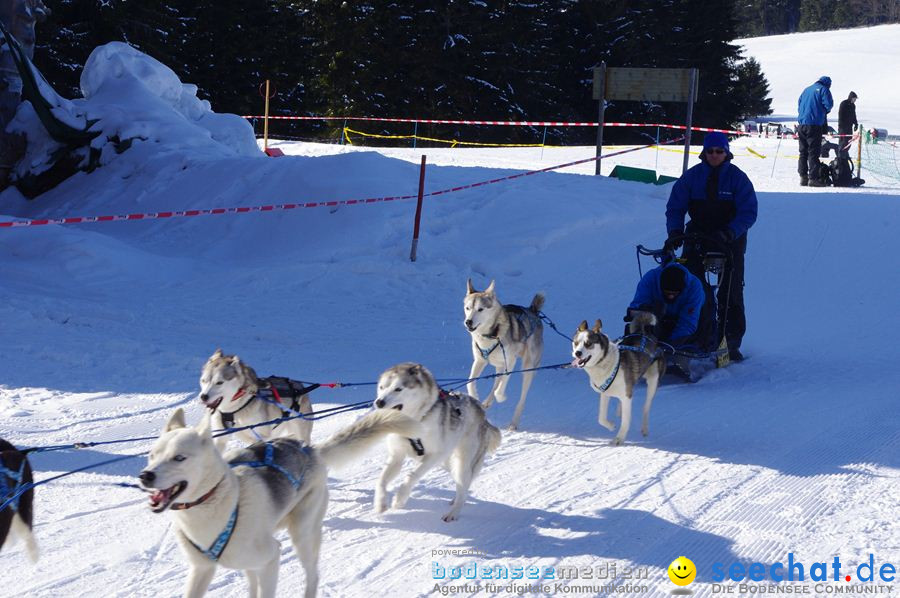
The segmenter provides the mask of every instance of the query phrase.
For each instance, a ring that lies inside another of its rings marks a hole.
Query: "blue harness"
[[[235,528],[238,516],[238,506],[236,506],[224,528],[209,549],[203,549],[185,536],[194,547],[212,561],[218,561],[230,540]],[[268,467],[274,469],[284,475],[295,489],[299,491],[303,478],[302,474],[299,479],[285,468],[274,461],[274,447],[271,443],[267,443],[263,460],[259,461],[235,462],[229,463],[230,467],[245,466],[253,468]],[[310,447],[302,446],[297,449],[303,453],[308,453]]]
[[[0,496],[4,501],[11,496],[16,496],[8,505],[13,511],[18,511],[18,505],[21,495],[16,495],[19,488],[22,484],[22,481],[26,460],[23,458],[18,471],[12,470],[0,463]],[[11,488],[7,482],[7,478],[13,479],[16,483]]]
[[[614,380],[619,370],[620,366],[620,355],[621,354],[617,353],[615,365],[611,373],[607,379],[599,387],[595,387],[595,390],[599,390],[600,392],[604,392],[610,387]]]
[[[529,310],[523,308],[519,308],[514,311],[511,311],[511,315],[516,318],[520,325],[528,331],[522,342],[526,342],[534,333],[540,323],[539,317]],[[504,352],[504,362],[505,360],[505,351],[496,333],[492,336],[488,336],[484,338],[497,338],[497,342],[489,349],[484,349],[479,346],[478,348],[484,359],[487,360],[490,354],[499,346]],[[499,327],[499,325],[495,329],[496,331]]]

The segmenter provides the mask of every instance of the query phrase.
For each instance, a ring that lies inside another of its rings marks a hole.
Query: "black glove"
[[[668,237],[664,244],[664,250],[669,252],[673,252],[680,247],[683,243],[683,239],[675,237],[681,237],[682,233],[676,230],[673,230],[668,232]]]
[[[734,233],[729,229],[727,228],[716,231],[712,236],[718,241],[724,244],[730,244],[734,239]]]

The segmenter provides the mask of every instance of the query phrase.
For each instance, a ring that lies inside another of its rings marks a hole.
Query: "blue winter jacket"
[[[719,166],[718,191],[718,200],[708,200],[706,189],[707,181],[712,171],[712,167],[704,161],[687,170],[673,185],[667,205],[666,213],[667,231],[683,232],[686,215],[690,212],[691,217],[700,232],[712,232],[719,228],[729,228],[736,239],[744,235],[757,219],[757,199],[753,185],[745,173],[731,163],[729,158]],[[720,205],[710,205],[710,201],[727,202]]]
[[[827,116],[834,104],[830,88],[831,80],[827,77],[822,77],[815,83],[806,88],[801,94],[798,100],[798,125],[827,125]]]
[[[648,271],[640,280],[629,308],[638,309],[642,307],[665,305],[665,316],[673,316],[677,318],[677,322],[669,338],[660,340],[682,339],[691,335],[697,330],[701,311],[705,302],[705,296],[702,282],[682,265],[677,263],[670,266],[661,266]],[[660,278],[662,271],[665,267],[677,267],[684,271],[686,286],[674,301],[670,303],[666,302],[660,286]]]

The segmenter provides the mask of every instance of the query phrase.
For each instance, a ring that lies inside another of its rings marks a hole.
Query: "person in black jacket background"
[[[845,149],[849,143],[852,136],[858,127],[855,104],[858,97],[856,93],[851,91],[847,99],[841,102],[839,106],[838,123],[839,145],[841,149],[839,155],[845,157],[849,157],[849,150]]]

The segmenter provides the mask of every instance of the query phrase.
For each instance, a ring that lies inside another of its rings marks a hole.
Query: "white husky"
[[[294,392],[291,396],[281,396],[273,380],[284,381],[289,392],[295,389],[295,383],[283,378],[259,379],[253,369],[245,364],[235,355],[224,355],[220,348],[208,360],[201,371],[199,400],[213,412],[212,425],[216,428],[240,427],[254,425],[284,417],[290,417],[296,412],[308,414],[313,412],[308,394]],[[310,445],[311,439],[312,420],[295,417],[271,426],[262,426],[238,432],[237,436],[248,442],[281,436],[294,438]],[[226,442],[221,436],[216,445],[223,449]]]
[[[456,520],[465,502],[470,484],[481,469],[486,455],[494,453],[501,443],[500,431],[487,421],[484,410],[478,402],[468,395],[445,393],[439,389],[431,373],[421,365],[413,363],[403,363],[387,369],[379,378],[375,407],[380,410],[397,410],[422,423],[422,430],[419,435],[395,434],[388,437],[389,458],[375,488],[375,510],[380,513],[387,509],[387,485],[399,474],[406,457],[413,457],[419,464],[395,492],[392,508],[403,508],[408,500],[411,490],[427,471],[441,463],[449,470],[456,484],[456,494],[450,509],[442,518],[447,522]]]
[[[528,308],[516,305],[504,305],[497,299],[494,280],[484,291],[477,291],[469,278],[467,282],[467,292],[464,298],[464,323],[471,336],[472,344],[473,362],[470,373],[470,379],[478,378],[488,363],[495,367],[496,373],[503,374],[514,369],[517,358],[521,358],[523,369],[535,368],[540,364],[543,348],[543,327],[539,314],[544,302],[544,295],[537,293]],[[523,373],[521,395],[508,429],[516,431],[524,408],[526,397],[534,376],[534,370]],[[509,382],[509,375],[499,375],[495,379],[491,392],[483,403],[484,408],[489,408],[495,399],[500,402],[506,401],[506,388]],[[478,398],[476,383],[473,379],[467,386],[467,393],[473,397]]]
[[[652,330],[656,323],[655,315],[645,312],[638,312],[629,326],[628,335],[618,344],[610,340],[602,331],[602,322],[598,319],[593,328],[589,329],[586,321],[582,321],[573,338],[573,366],[581,368],[588,374],[592,388],[600,394],[598,423],[612,432],[616,427],[608,418],[608,408],[610,397],[619,398],[618,412],[621,416],[620,429],[611,444],[618,445],[624,441],[630,426],[634,388],[642,376],[647,381],[647,393],[643,408],[642,435],[647,436],[649,432],[649,414],[660,380],[665,373],[666,365],[665,357],[658,349]]]
[[[175,520],[176,536],[191,566],[184,596],[199,597],[205,593],[218,565],[244,571],[249,581],[251,597],[275,597],[280,559],[280,546],[274,535],[276,530],[286,527],[306,575],[306,598],[316,596],[318,581],[318,561],[323,519],[327,504],[326,466],[338,465],[351,459],[388,433],[415,435],[420,428],[417,423],[400,413],[375,411],[362,418],[317,448],[304,445],[296,439],[279,438],[229,452],[224,458],[214,446],[208,413],[196,428],[185,428],[184,412],[179,408],[170,418],[150,453],[147,467],[139,476],[142,487],[151,493],[149,505],[154,512],[171,511]]]

